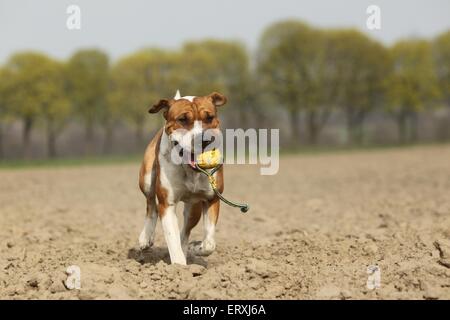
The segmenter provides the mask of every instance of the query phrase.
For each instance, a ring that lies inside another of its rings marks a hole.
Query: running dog
[[[161,221],[165,239],[167,244],[172,264],[176,263],[185,265],[188,250],[195,255],[208,256],[214,251],[216,246],[214,238],[215,230],[219,214],[220,201],[211,187],[207,177],[195,169],[196,154],[194,148],[195,141],[201,141],[201,150],[205,149],[212,141],[203,139],[206,130],[219,134],[220,132],[217,108],[224,105],[228,99],[223,95],[215,92],[205,96],[182,96],[178,91],[173,99],[161,100],[150,108],[149,113],[157,113],[162,111],[165,119],[164,127],[159,130],[146,149],[139,176],[139,187],[146,197],[147,207],[143,230],[139,237],[139,245],[141,249],[149,248],[153,243],[155,228],[159,216]],[[204,222],[204,236],[203,241],[189,243],[190,232],[197,225],[202,215]],[[176,215],[176,206],[180,201],[184,203],[184,224],[180,233]],[[224,187],[223,166],[214,175],[218,189],[222,194]],[[179,163],[173,161],[173,155],[181,152],[186,160]]]

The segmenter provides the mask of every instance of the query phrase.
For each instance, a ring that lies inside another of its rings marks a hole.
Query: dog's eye
[[[182,116],[178,118],[177,120],[180,124],[184,124],[183,125],[187,123],[188,119],[186,116]]]
[[[205,120],[207,123],[211,123],[214,119],[215,117],[212,115],[208,115]]]

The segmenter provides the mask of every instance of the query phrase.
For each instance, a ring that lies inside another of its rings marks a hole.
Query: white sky
[[[0,63],[4,62],[10,54],[18,50],[31,49],[45,52],[57,58],[66,58],[78,48],[95,47],[103,49],[115,59],[123,55],[144,47],[155,46],[166,48],[176,48],[186,40],[206,38],[210,37],[241,40],[251,49],[255,49],[262,31],[270,24],[281,19],[298,18],[317,26],[330,27],[356,27],[389,45],[400,38],[413,36],[432,37],[450,28],[450,0],[444,0],[301,0],[178,0],[158,1],[150,0],[0,0]],[[66,28],[66,8],[71,4],[77,4],[81,9],[82,30],[70,31]],[[381,30],[371,31],[366,29],[366,9],[371,3],[381,7]]]

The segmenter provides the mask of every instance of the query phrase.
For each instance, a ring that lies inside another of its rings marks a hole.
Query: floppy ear
[[[162,109],[166,109],[166,112],[170,106],[170,104],[169,100],[163,99],[156,104],[151,107],[148,112],[151,113],[156,113],[160,111]]]
[[[212,100],[213,103],[216,107],[224,105],[227,101],[227,98],[223,95],[219,93],[215,92],[214,92],[207,96]]]

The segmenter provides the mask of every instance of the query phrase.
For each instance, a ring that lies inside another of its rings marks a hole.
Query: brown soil
[[[47,169],[0,170],[0,299],[83,299],[107,298],[160,299],[216,299],[265,299],[450,299],[450,145],[402,149],[314,155],[295,155],[282,157],[278,176],[260,176],[257,166],[227,166],[225,195],[231,199],[250,203],[251,209],[246,215],[223,204],[217,232],[217,251],[207,258],[189,257],[187,267],[168,265],[168,254],[159,224],[154,247],[143,253],[136,250],[137,239],[143,223],[145,202],[137,186],[138,164],[74,167]],[[77,264],[81,269],[81,290],[67,290],[63,284],[66,267]],[[381,270],[381,289],[370,290],[366,287],[367,275],[366,270],[369,265],[378,265]],[[202,234],[200,222],[191,239],[198,240]]]

